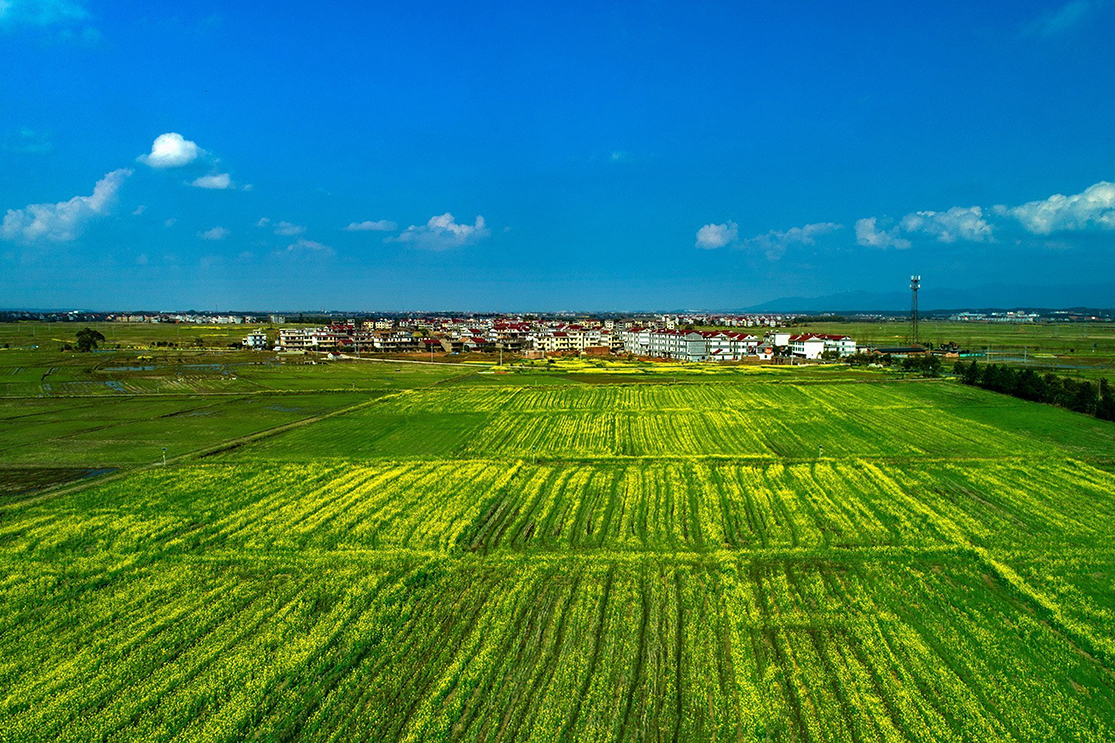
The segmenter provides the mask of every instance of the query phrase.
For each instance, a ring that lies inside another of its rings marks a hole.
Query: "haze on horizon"
[[[986,285],[1069,286],[1110,281],[1115,247],[1115,65],[1111,64],[1115,3],[1098,0],[1036,2],[803,4],[709,2],[356,4],[1,0],[0,25],[0,307],[510,309],[738,308],[788,296],[900,291],[912,272],[955,290]]]

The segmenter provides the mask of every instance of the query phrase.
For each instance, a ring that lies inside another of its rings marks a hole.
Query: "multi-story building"
[[[556,328],[540,328],[530,335],[533,348],[548,353],[582,352],[587,348],[611,347],[613,342],[612,335],[603,331],[599,328],[591,328],[578,325],[563,325]]]
[[[856,343],[848,336],[825,334],[802,334],[791,336],[789,340],[789,346],[793,356],[808,359],[819,359],[827,352],[833,352],[841,357],[854,355],[856,351]]]
[[[708,344],[702,332],[666,329],[653,331],[649,335],[649,355],[664,358],[668,358],[686,361],[705,361],[708,356]]]
[[[702,333],[706,340],[709,360],[724,361],[738,361],[755,354],[760,341],[757,336],[731,331]]]
[[[419,343],[413,333],[401,330],[393,331],[374,331],[354,332],[352,338],[354,351],[362,352],[385,353],[396,353],[412,351],[419,349]]]
[[[279,332],[279,342],[275,345],[277,349],[287,351],[295,350],[310,351],[335,351],[340,345],[340,334],[332,330],[323,328],[282,328]]]
[[[254,350],[266,350],[268,345],[268,341],[266,333],[260,330],[257,330],[250,333],[242,342],[245,347]]]

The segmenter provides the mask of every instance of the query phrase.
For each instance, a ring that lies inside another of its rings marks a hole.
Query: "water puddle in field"
[[[121,372],[144,371],[153,371],[158,367],[154,366],[117,366],[115,367],[106,367],[101,371],[110,372]]]
[[[0,500],[10,497],[19,497],[28,495],[58,486],[90,479],[115,472],[118,468],[48,468],[14,467],[12,468],[0,468]]]

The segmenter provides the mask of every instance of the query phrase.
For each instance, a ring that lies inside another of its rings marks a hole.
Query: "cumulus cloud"
[[[1068,231],[1081,230],[1091,227],[1102,229],[1115,229],[1115,184],[1103,180],[1089,187],[1081,193],[1068,196],[1056,194],[1044,200],[1030,202],[1016,207],[996,207],[996,213],[1017,219],[1026,230],[1034,234],[1048,235],[1056,231]]]
[[[276,235],[285,236],[294,236],[302,234],[306,231],[306,227],[284,221],[280,221],[275,227],[274,232]]]
[[[767,233],[753,237],[742,242],[744,246],[758,249],[763,251],[769,259],[775,260],[781,257],[789,247],[803,245],[807,246],[814,245],[817,237],[842,229],[843,225],[828,222],[807,224],[801,227],[795,227],[785,231],[772,230]]]
[[[738,242],[738,225],[730,220],[725,224],[706,224],[697,231],[695,247],[703,249],[718,249]]]
[[[394,221],[385,220],[367,221],[350,223],[344,230],[349,232],[370,231],[393,231],[397,229],[397,225]]]
[[[133,173],[130,169],[119,169],[109,173],[96,183],[91,196],[78,196],[67,201],[54,204],[33,204],[19,210],[8,210],[0,227],[0,238],[31,243],[40,240],[55,242],[67,242],[76,239],[81,233],[86,223],[110,212],[122,183]]]
[[[1034,21],[1023,30],[1023,36],[1033,36],[1049,38],[1061,35],[1089,22],[1102,10],[1106,0],[1071,0],[1065,4]]]
[[[5,138],[0,144],[0,150],[26,155],[38,155],[51,153],[55,149],[47,133],[24,127],[17,132]],[[0,0],[0,6],[2,8],[4,0]]]
[[[909,237],[917,235],[925,235],[943,243],[953,243],[958,241],[975,242],[993,242],[993,228],[986,220],[980,206],[967,207],[953,207],[943,212],[925,210],[907,214],[889,229],[880,228],[877,217],[859,219],[854,226],[858,244],[865,247],[906,249],[911,247],[912,243]]]
[[[889,230],[882,230],[877,227],[877,218],[871,217],[858,220],[855,224],[855,233],[858,244],[865,247],[906,249],[911,247],[911,242],[898,236],[899,227]]]
[[[797,245],[814,245],[817,237],[841,229],[843,225],[829,222],[808,224],[800,227],[794,227],[784,231],[774,230],[750,238],[740,239],[738,225],[730,220],[723,224],[708,224],[698,230],[695,246],[702,249],[716,249],[725,247],[754,249],[762,251],[769,258],[773,260],[780,258],[789,247]]]
[[[389,240],[411,244],[419,248],[438,251],[452,249],[474,244],[489,236],[491,232],[482,216],[477,216],[474,224],[458,224],[450,212],[442,215],[431,217],[425,225],[419,226],[411,225],[397,237]]]
[[[88,18],[89,14],[80,0],[0,0],[0,29],[17,25],[39,26],[41,27],[82,21]]]
[[[274,223],[269,217],[261,217],[254,225],[259,228],[273,228],[273,233],[280,236],[292,237],[304,234],[308,228],[304,226],[284,221]]]
[[[334,251],[332,248],[319,242],[300,237],[295,242],[288,245],[286,249],[287,253],[319,254],[320,255],[333,255]]]
[[[211,190],[227,190],[235,187],[229,174],[225,173],[215,173],[197,178],[189,184],[195,187]]]
[[[138,157],[139,161],[153,168],[169,168],[186,166],[206,154],[196,143],[186,139],[177,133],[172,132],[160,135],[154,140],[150,153]]]
[[[230,229],[218,226],[203,232],[199,232],[198,235],[201,239],[211,241],[219,241],[228,237],[231,233]]]
[[[920,232],[933,236],[940,242],[950,243],[962,240],[973,242],[984,242],[992,240],[992,228],[984,218],[982,210],[978,205],[969,208],[953,207],[944,212],[926,211],[919,211],[908,215],[901,220],[900,225],[901,229],[907,232]]]

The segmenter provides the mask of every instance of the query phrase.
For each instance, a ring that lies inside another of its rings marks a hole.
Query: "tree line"
[[[1115,421],[1115,392],[1105,377],[1097,383],[1065,377],[1060,377],[1052,373],[1042,375],[1031,369],[1018,369],[1008,366],[993,364],[981,366],[974,360],[970,363],[958,362],[953,371],[963,383],[1027,400],[1055,405],[1102,419]]]

